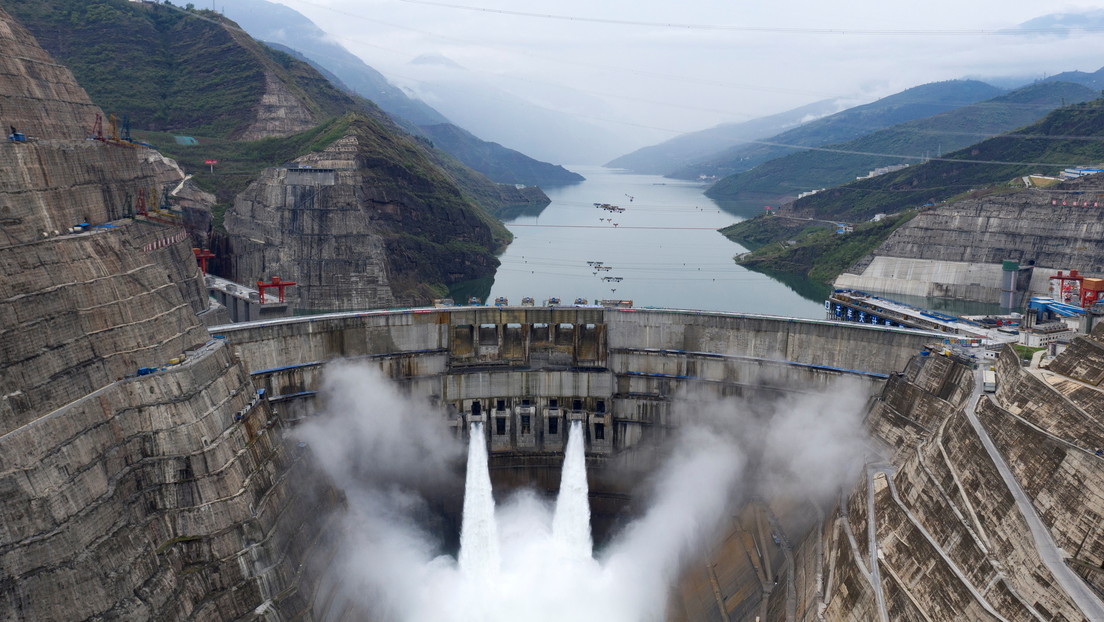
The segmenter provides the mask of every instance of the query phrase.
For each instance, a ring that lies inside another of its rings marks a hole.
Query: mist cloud
[[[424,481],[448,481],[462,489],[457,460],[463,448],[449,435],[444,416],[420,399],[405,396],[377,372],[364,366],[340,365],[329,369],[322,393],[322,412],[299,431],[330,478],[344,489],[348,504],[340,521],[344,546],[334,568],[346,600],[355,603],[359,612],[381,622],[491,622],[508,621],[641,622],[664,619],[667,594],[686,564],[697,559],[725,533],[740,505],[753,496],[831,497],[854,473],[867,450],[861,420],[865,396],[861,385],[840,383],[818,394],[788,394],[742,399],[682,395],[671,405],[680,424],[657,451],[663,458],[638,496],[644,510],[590,559],[569,556],[552,535],[553,503],[529,489],[498,500],[495,514],[501,565],[492,578],[466,575],[445,548],[441,522],[433,522],[434,502],[424,496]]]

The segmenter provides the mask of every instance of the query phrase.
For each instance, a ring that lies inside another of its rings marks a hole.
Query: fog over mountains
[[[653,144],[658,150],[631,156],[671,160],[629,167],[642,172],[669,172],[745,139],[770,137],[786,129],[810,106],[809,120],[923,84],[969,77],[1008,90],[1064,72],[1093,72],[1104,52],[1104,42],[1091,35],[1104,18],[1102,9],[1039,15],[1040,7],[1023,2],[1001,3],[1000,11],[984,13],[984,2],[954,8],[959,18],[953,29],[903,8],[894,15],[868,10],[855,15],[846,35],[831,28],[840,13],[798,2],[787,17],[746,7],[744,12],[692,2],[676,13],[641,4],[629,12],[565,3],[554,13],[526,13],[522,7],[472,7],[410,2],[403,6],[373,5],[372,10],[341,0],[322,5],[291,0],[226,0],[223,11],[258,38],[292,47],[332,71],[356,93],[371,98],[387,112],[421,126],[449,121],[482,138],[548,162],[626,164],[618,158]],[[889,32],[895,32],[896,46],[886,47]],[[703,146],[688,147],[701,138]]]
[[[350,90],[373,101],[392,116],[416,126],[455,123],[479,137],[520,151],[537,159],[556,163],[604,161],[618,154],[619,146],[629,140],[630,130],[618,132],[561,111],[556,105],[574,106],[580,114],[601,114],[601,102],[582,93],[567,93],[562,90],[550,90],[540,84],[533,85],[528,98],[518,97],[491,78],[473,73],[441,54],[422,54],[411,60],[405,69],[406,75],[396,75],[392,81],[357,57],[297,10],[266,0],[229,0],[223,12],[256,38],[292,49],[333,73]]]

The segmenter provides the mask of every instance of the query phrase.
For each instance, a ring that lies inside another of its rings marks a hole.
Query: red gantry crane
[[[270,282],[257,281],[259,293],[259,300],[260,304],[265,304],[265,289],[270,288],[276,288],[278,291],[278,302],[285,302],[285,288],[291,286],[296,285],[296,283],[291,281],[282,281],[278,276],[272,276]]]
[[[193,252],[199,263],[201,270],[205,275],[207,272],[207,260],[216,256],[208,249],[192,248]],[[262,303],[263,301],[263,292],[262,294]]]

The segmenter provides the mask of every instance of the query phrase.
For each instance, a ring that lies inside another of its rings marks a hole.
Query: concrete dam
[[[592,527],[596,542],[616,548],[617,533],[648,512],[637,483],[659,469],[665,441],[697,423],[695,410],[680,406],[681,396],[784,405],[778,410],[766,409],[768,425],[785,426],[783,412],[795,392],[836,403],[817,415],[828,419],[849,408],[858,409],[877,449],[850,447],[866,454],[852,491],[827,503],[814,492],[743,483],[708,546],[694,549],[695,562],[683,563],[666,602],[666,619],[793,620],[848,619],[1096,619],[1104,546],[1094,519],[1101,500],[1059,491],[1090,481],[1101,482],[1100,420],[1092,418],[1064,437],[1066,457],[1046,457],[1072,466],[1057,473],[1059,502],[1044,512],[1027,501],[1022,517],[1009,521],[1017,478],[1033,471],[1053,449],[1052,428],[1069,426],[1069,414],[1099,400],[1099,391],[1081,386],[1077,405],[1043,389],[1006,416],[1035,430],[1038,440],[1011,439],[1002,399],[1046,377],[1061,385],[1053,371],[1024,371],[1010,349],[998,360],[1002,383],[997,395],[982,397],[973,370],[945,356],[918,356],[933,335],[819,321],[655,309],[531,308],[454,308],[340,314],[212,327],[212,334],[229,344],[282,418],[300,421],[311,418],[328,362],[338,358],[372,367],[410,393],[427,397],[455,437],[463,437],[475,421],[489,452],[490,477],[497,495],[528,486],[551,494],[558,490],[568,427],[577,420],[584,432]],[[1099,331],[1050,364],[1051,369],[1097,370]],[[785,445],[771,445],[748,428],[740,432],[775,451],[807,452],[837,432],[825,427],[808,446],[791,429]],[[448,529],[458,530],[460,497],[456,489],[436,495]],[[1032,543],[1027,524],[1048,522],[1058,544]],[[747,471],[768,482],[774,475],[761,455]],[[359,615],[349,603],[336,618]],[[987,455],[985,440],[1004,448]]]
[[[38,140],[0,145],[0,460],[0,622],[143,620],[257,621],[529,619],[785,622],[1104,620],[1099,598],[1104,586],[1104,327],[1074,340],[1063,353],[1025,366],[1010,348],[996,359],[997,390],[983,395],[977,369],[947,356],[919,354],[940,337],[912,330],[798,319],[674,310],[555,307],[414,309],[345,313],[227,325],[225,309],[211,301],[184,227],[135,214],[137,190],[183,183],[184,171],[152,150],[88,138],[82,128],[102,112],[21,26],[0,9],[4,118]]]
[[[655,446],[688,415],[672,406],[678,395],[748,395],[769,402],[788,392],[821,392],[844,376],[862,387],[864,397],[877,393],[887,376],[875,370],[901,368],[933,336],[908,330],[885,331],[823,321],[682,311],[585,308],[478,307],[351,313],[210,327],[252,371],[253,380],[284,420],[302,420],[314,414],[316,395],[328,362],[339,359],[372,366],[414,394],[428,396],[456,437],[466,438],[471,422],[484,422],[494,481],[505,489],[534,486],[553,494],[557,489],[570,422],[581,421],[592,486],[591,505],[596,534],[604,537],[631,500],[631,486],[602,467],[615,459],[632,460],[637,470],[649,471]]]
[[[933,335],[904,330],[881,330],[824,321],[685,311],[585,308],[478,307],[349,313],[216,326],[209,328],[214,335],[225,338],[273,403],[283,403],[282,412],[297,417],[303,400],[314,397],[325,362],[339,358],[372,362],[389,376],[444,405],[458,422],[480,417],[492,422],[492,450],[563,450],[564,428],[544,425],[575,411],[587,421],[588,453],[600,454],[632,448],[647,427],[676,425],[663,404],[686,385],[708,385],[721,392],[767,386],[770,377],[800,377],[800,386],[819,387],[844,374],[871,382],[887,377],[882,370],[902,369],[910,357],[932,340]]]
[[[689,312],[661,309],[456,307],[289,318],[210,327],[211,332],[240,358],[280,419],[308,424],[358,402],[374,405],[387,390],[362,379],[337,410],[318,403],[334,400],[326,394],[327,374],[350,364],[376,369],[411,395],[424,397],[433,405],[431,418],[450,435],[473,444],[467,433],[475,422],[487,448],[490,479],[500,500],[518,489],[535,489],[546,496],[559,492],[569,430],[577,424],[585,454],[590,519],[587,528],[601,549],[648,511],[637,483],[655,473],[664,453],[680,429],[698,424],[686,401],[740,399],[763,405],[784,402],[795,393],[821,396],[846,380],[855,397],[825,410],[863,410],[889,377],[877,369],[902,368],[933,336],[908,330],[887,330],[815,320]],[[804,512],[793,513],[785,504],[772,509],[761,503],[738,507],[745,521],[759,521],[751,541],[764,552],[760,572],[783,565],[782,552],[772,540],[790,520],[804,523]],[[426,494],[443,518],[446,547],[460,531],[460,506],[471,493],[460,482]],[[733,558],[732,581],[749,582],[756,572],[743,555]],[[314,435],[302,452],[337,453],[358,460]],[[753,611],[766,601],[756,588],[735,610]],[[358,423],[344,418],[344,429],[326,428],[331,433],[357,436]],[[342,611],[337,619],[373,618],[370,609]],[[419,444],[413,432],[392,437],[392,444]],[[790,439],[785,451],[799,451],[797,439]],[[726,584],[722,589],[738,593],[747,587]],[[367,438],[359,443],[370,452],[376,441]],[[695,444],[696,451],[707,452],[706,444]],[[374,417],[364,408],[357,417]],[[726,518],[722,531],[733,529]]]

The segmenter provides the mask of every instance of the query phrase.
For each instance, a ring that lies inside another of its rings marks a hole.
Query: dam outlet
[[[327,446],[336,434],[355,447],[350,457],[372,481],[332,471],[328,477],[363,515],[353,522],[338,517],[338,533],[358,532],[373,544],[340,546],[339,577],[329,581],[343,596],[327,609],[327,619],[375,618],[383,610],[403,612],[389,619],[455,619],[453,611],[479,611],[489,621],[532,610],[532,619],[641,620],[667,607],[667,594],[687,563],[736,530],[750,535],[757,561],[739,572],[753,573],[783,566],[785,555],[773,540],[778,533],[810,526],[809,496],[832,498],[848,470],[810,460],[809,446],[836,444],[852,459],[864,455],[861,413],[889,376],[881,370],[903,367],[931,335],[815,320],[672,311],[529,307],[415,310],[339,314],[219,326],[212,329],[244,361],[274,409],[304,432],[306,451],[340,462],[344,454]],[[397,592],[409,597],[392,601],[375,565],[380,558],[412,577],[422,577]],[[442,611],[410,610],[414,602],[451,603]],[[490,585],[495,605],[467,600]],[[328,419],[340,422],[323,436],[306,433]],[[528,597],[524,603],[501,595],[509,584]],[[563,610],[564,594],[577,594],[578,609]],[[400,489],[419,501],[398,503],[392,496]],[[841,472],[816,482],[808,473]],[[747,608],[764,600],[763,592],[749,597]],[[370,411],[382,409],[399,416],[380,417]],[[763,526],[747,532],[748,520]]]

